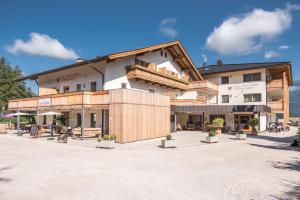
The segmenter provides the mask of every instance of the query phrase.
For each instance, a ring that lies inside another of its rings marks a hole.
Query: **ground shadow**
[[[291,144],[296,137],[296,134],[295,136],[279,137],[274,137],[267,135],[256,135],[258,136],[251,135],[247,135],[247,137],[257,139],[270,140],[268,141],[283,143],[287,143]]]
[[[3,177],[0,176],[0,183],[3,182],[8,182],[12,181],[12,179]],[[2,167],[1,169],[0,167],[0,172],[11,169],[11,167]]]
[[[287,182],[283,184],[283,185],[286,190],[287,191],[283,191],[281,195],[272,195],[273,198],[279,200],[299,200],[300,198],[300,183],[292,182]]]
[[[291,146],[286,144],[274,145],[266,145],[258,144],[250,143],[248,144],[256,147],[258,147],[272,149],[279,150],[294,151],[300,152],[300,148],[298,147],[289,147]]]
[[[300,172],[300,162],[299,158],[293,157],[292,159],[294,160],[284,161],[276,161],[272,162],[272,167],[279,169],[284,169],[289,170],[296,171]]]

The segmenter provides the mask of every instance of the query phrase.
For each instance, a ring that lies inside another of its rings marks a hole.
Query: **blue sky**
[[[215,64],[217,59],[221,59],[225,63],[284,61],[291,61],[293,65],[293,75],[295,80],[300,78],[299,59],[300,45],[299,41],[300,29],[300,1],[249,1],[245,0],[221,1],[177,1],[135,1],[59,1],[55,0],[47,1],[19,1],[11,0],[2,2],[0,9],[0,25],[1,29],[0,44],[0,56],[6,57],[12,65],[19,65],[25,73],[29,74],[73,63],[75,57],[90,58],[120,51],[176,40],[181,40],[186,49],[196,65],[199,66],[207,56],[207,64]]]

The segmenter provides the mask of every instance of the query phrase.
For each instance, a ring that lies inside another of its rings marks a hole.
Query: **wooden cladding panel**
[[[283,84],[284,100],[283,108],[284,110],[284,122],[286,125],[289,121],[289,89],[287,73],[285,71],[283,74]]]
[[[170,87],[186,90],[188,89],[188,81],[181,79],[180,79],[174,75],[170,75],[165,72],[162,71],[163,68],[159,68],[159,72],[148,69],[137,65],[135,65],[127,67],[127,78],[130,79],[140,79],[151,82]]]
[[[110,93],[110,98],[111,102],[110,107],[110,134],[113,134],[117,136],[117,142],[123,143],[147,139],[165,136],[170,133],[170,108],[169,97],[150,93],[146,92],[122,89],[117,90],[112,90]]]
[[[11,109],[15,110],[19,108],[21,109],[34,108],[38,107],[41,108],[50,108],[51,106],[60,107],[72,107],[84,104],[87,107],[91,107],[97,105],[102,105],[109,104],[109,98],[108,91],[98,91],[94,92],[74,92],[57,94],[51,95],[47,95],[29,98],[19,99],[9,101],[9,109]],[[43,105],[38,105],[39,100],[44,100],[47,99],[47,101],[50,101],[49,104]]]
[[[47,88],[39,87],[39,95],[38,93],[39,96],[46,95],[58,94],[57,89],[51,88]]]

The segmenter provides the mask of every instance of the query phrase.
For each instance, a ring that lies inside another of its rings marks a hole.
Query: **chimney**
[[[220,60],[217,60],[217,65],[223,65],[223,64],[222,60],[218,59]]]
[[[76,61],[76,63],[79,63],[84,61],[85,60],[81,58],[77,58]]]

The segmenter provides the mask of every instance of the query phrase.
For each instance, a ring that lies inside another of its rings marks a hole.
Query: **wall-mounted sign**
[[[49,98],[45,98],[47,99],[39,99],[38,102],[38,106],[51,106],[51,99]]]

